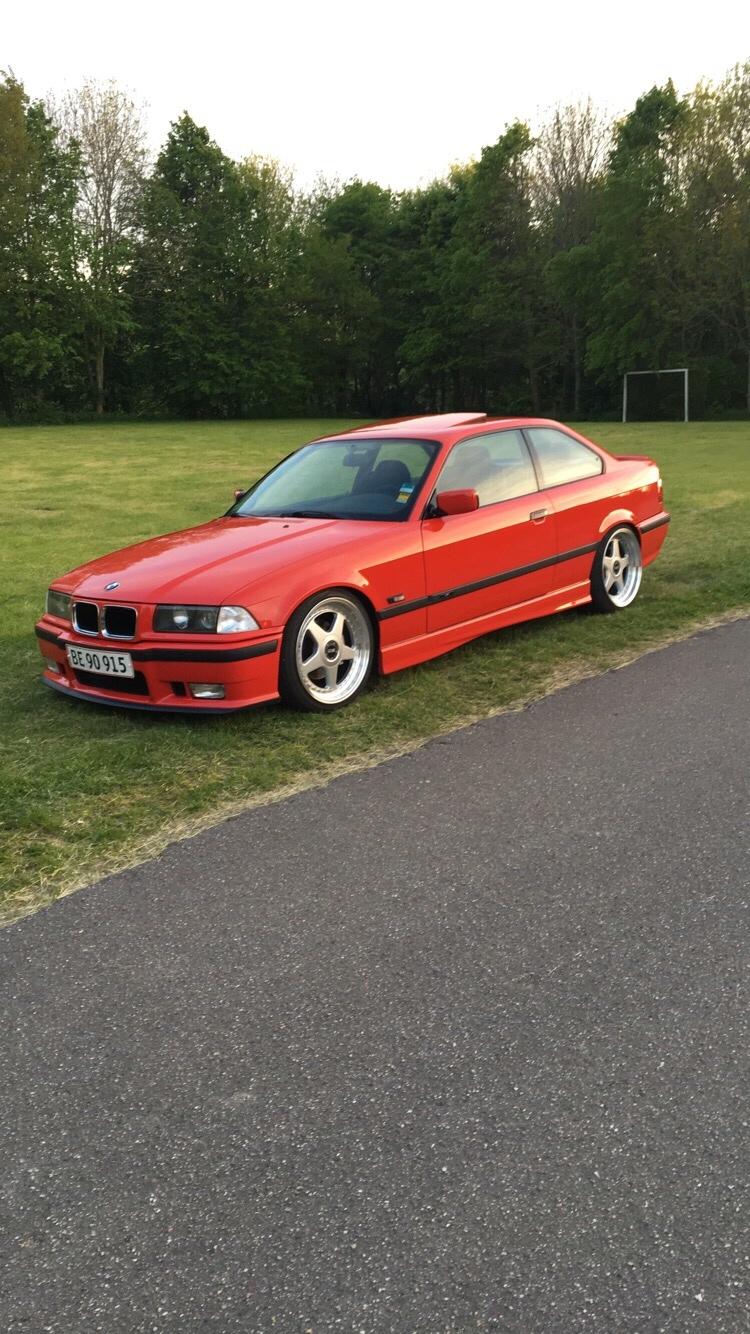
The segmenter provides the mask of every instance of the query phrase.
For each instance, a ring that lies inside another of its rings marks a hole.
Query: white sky
[[[538,123],[545,110],[557,103],[591,98],[613,114],[630,108],[638,94],[671,76],[683,91],[703,77],[720,78],[729,67],[750,57],[750,4],[735,1],[631,0],[617,7],[602,0],[495,4],[471,0],[368,0],[323,0],[232,3],[228,0],[126,0],[125,5],[81,0],[36,0],[26,5],[5,5],[0,33],[0,68],[11,68],[32,96],[62,93],[87,77],[116,79],[145,106],[151,148],[164,141],[170,121],[186,109],[234,157],[257,151],[280,158],[308,185],[318,173],[343,179],[356,175],[398,188],[423,183],[444,172],[451,163],[475,157],[515,117]]]

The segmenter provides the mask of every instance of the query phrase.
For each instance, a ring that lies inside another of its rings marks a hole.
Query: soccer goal
[[[629,410],[633,419],[634,395],[640,402],[640,409],[635,407],[641,420],[675,419],[676,418],[689,422],[689,370],[685,368],[670,368],[661,370],[626,372],[623,377],[622,418],[623,423],[627,423]],[[666,397],[663,392],[661,376],[682,376],[682,385],[669,381],[669,392]],[[629,386],[629,380],[633,377],[657,377],[649,382],[643,379],[639,381],[639,389],[648,391],[635,394],[635,386]],[[672,392],[673,384],[678,393]]]

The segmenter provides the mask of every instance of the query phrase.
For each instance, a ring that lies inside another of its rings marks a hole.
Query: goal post
[[[683,422],[689,422],[689,368],[667,368],[656,370],[626,372],[623,376],[622,405],[622,422],[626,423],[628,419],[628,381],[630,377],[639,376],[681,375],[683,379]]]

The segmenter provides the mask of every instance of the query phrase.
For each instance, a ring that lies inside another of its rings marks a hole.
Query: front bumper
[[[36,636],[42,657],[55,663],[56,670],[46,664],[42,679],[46,685],[67,696],[104,705],[149,711],[192,713],[228,713],[278,698],[280,633],[227,647],[199,646],[189,641],[170,643],[101,640],[97,637],[83,637],[44,620],[36,624]],[[68,644],[87,649],[111,650],[116,647],[132,656],[135,675],[132,680],[104,677],[78,671],[68,665],[66,650]],[[189,685],[207,682],[224,685],[225,697],[219,700],[194,699],[190,694]]]

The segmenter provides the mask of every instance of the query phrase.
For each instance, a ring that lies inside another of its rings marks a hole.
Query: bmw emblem
[[[114,581],[105,585],[105,591],[112,591],[116,589],[120,586],[118,581]]]

